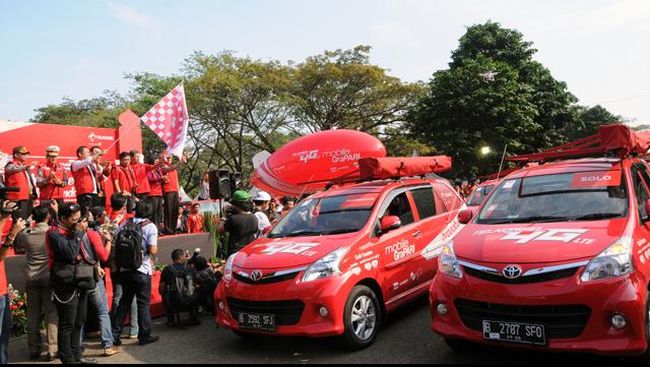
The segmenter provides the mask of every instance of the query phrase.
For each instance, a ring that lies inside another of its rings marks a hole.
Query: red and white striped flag
[[[145,114],[141,117],[141,121],[154,131],[167,146],[167,151],[181,159],[185,159],[183,153],[185,145],[189,118],[185,96],[183,82],[173,89]]]

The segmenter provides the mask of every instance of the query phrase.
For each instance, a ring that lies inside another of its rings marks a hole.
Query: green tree
[[[411,110],[408,118],[411,131],[427,143],[454,158],[454,171],[466,177],[489,173],[498,169],[500,154],[481,155],[481,147],[488,146],[496,153],[507,144],[509,153],[524,153],[550,147],[566,140],[563,131],[567,125],[575,121],[576,115],[574,104],[576,99],[567,89],[566,84],[555,80],[548,69],[532,58],[536,51],[519,31],[502,28],[498,23],[490,22],[471,26],[460,39],[458,48],[452,52],[452,59],[447,69],[436,72],[429,83],[427,92]]]
[[[388,76],[385,69],[370,63],[369,58],[370,46],[358,46],[350,50],[326,51],[322,54],[311,57],[296,66],[293,72],[292,101],[295,119],[299,121],[312,132],[338,128],[355,129],[370,132],[378,131],[378,128],[403,121],[406,113],[423,89],[423,85],[404,83],[399,78]]]
[[[566,126],[564,133],[568,140],[573,140],[585,137],[596,133],[599,126],[612,123],[623,122],[621,116],[615,115],[600,105],[597,105],[590,108],[582,106],[576,106],[576,119],[574,124]]]

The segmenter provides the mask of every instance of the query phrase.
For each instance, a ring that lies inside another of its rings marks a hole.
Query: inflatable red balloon
[[[382,142],[376,138],[366,133],[353,130],[329,130],[308,135],[294,140],[279,149],[257,165],[251,182],[259,188],[277,195],[285,195],[300,196],[305,193],[312,193],[324,189],[329,182],[346,178],[358,177],[359,171],[358,161],[362,158],[378,158],[386,156],[386,149]]]

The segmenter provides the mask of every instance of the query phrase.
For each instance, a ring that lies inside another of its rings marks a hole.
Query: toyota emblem
[[[256,281],[260,280],[262,277],[262,273],[258,270],[256,270],[252,272],[250,276],[251,280]]]
[[[509,265],[504,268],[502,272],[505,277],[509,279],[513,279],[517,278],[521,275],[522,271],[521,267],[517,265]]]

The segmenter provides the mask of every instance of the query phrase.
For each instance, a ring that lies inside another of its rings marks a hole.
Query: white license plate
[[[546,331],[544,325],[513,322],[484,320],[482,322],[483,336],[485,340],[526,344],[539,345],[546,345]]]

